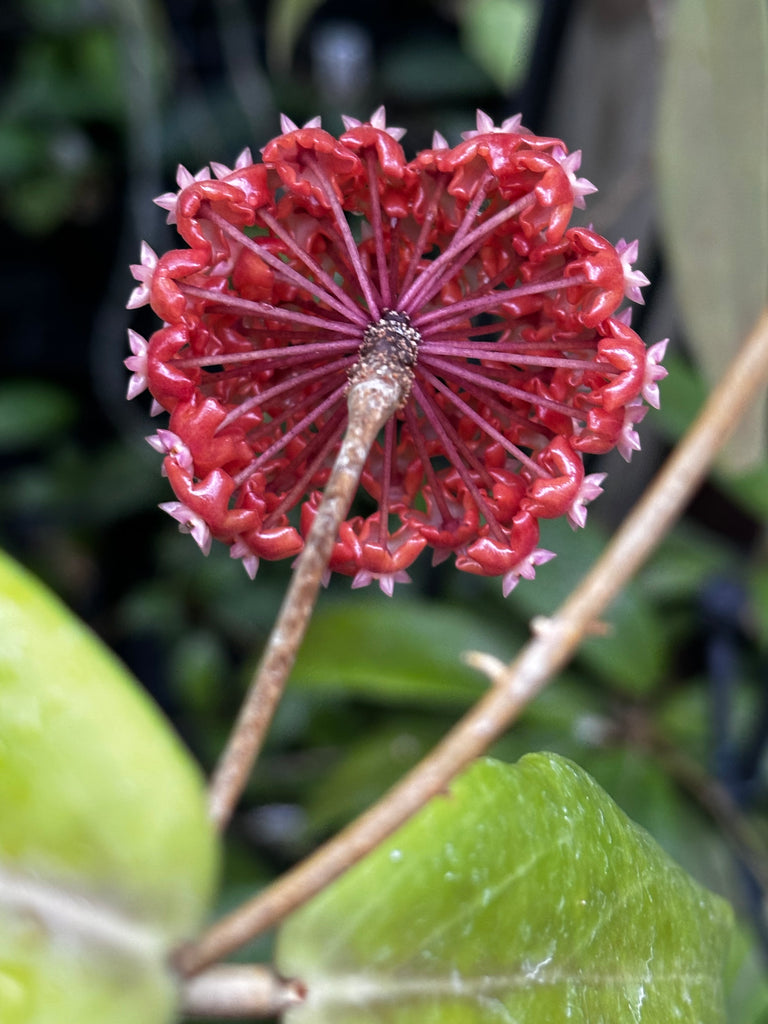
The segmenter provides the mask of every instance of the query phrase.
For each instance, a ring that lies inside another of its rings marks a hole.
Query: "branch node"
[[[306,985],[295,979],[283,979],[265,964],[224,964],[209,969],[191,978],[185,979],[182,986],[182,1009],[185,1014],[201,1017],[214,1017],[230,1019],[263,1018],[275,1016],[304,1001],[306,997]]]
[[[497,685],[501,677],[507,666],[503,661],[494,655],[486,652],[474,651],[467,651],[462,654],[462,659],[464,663],[488,677],[488,678],[493,685]]]

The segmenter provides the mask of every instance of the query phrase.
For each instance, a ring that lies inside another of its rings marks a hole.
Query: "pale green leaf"
[[[506,91],[519,87],[526,75],[534,37],[538,6],[533,0],[469,0],[461,9],[461,25],[463,42],[466,49],[494,81],[501,90]]]
[[[666,243],[689,343],[710,384],[718,380],[768,299],[768,9],[762,0],[677,0],[672,9],[660,104],[657,149],[660,194]],[[765,402],[746,417],[728,452],[727,463],[737,469],[750,464],[765,451]]]
[[[287,921],[279,936],[277,963],[281,972],[304,979],[309,993],[306,1003],[287,1015],[287,1024],[558,1024],[670,1024],[719,1024],[723,1019],[722,971],[731,918],[728,906],[699,886],[576,765],[552,754],[528,755],[514,766],[487,759],[476,764],[382,846]]]
[[[130,1024],[154,1024],[171,1019],[176,987],[166,965],[169,949],[196,931],[208,909],[217,872],[218,848],[207,814],[201,775],[151,702],[112,655],[51,594],[4,555],[0,554],[0,943],[0,1020],[5,1024]]]
[[[292,60],[295,47],[302,32],[315,10],[323,4],[325,0],[271,0],[268,10],[267,25],[267,50],[269,61],[273,68],[283,74],[287,71]]]

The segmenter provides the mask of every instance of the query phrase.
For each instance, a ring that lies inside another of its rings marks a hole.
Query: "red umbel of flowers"
[[[302,548],[346,425],[348,383],[371,331],[405,330],[416,354],[409,396],[371,450],[360,481],[377,509],[343,523],[329,569],[353,577],[353,587],[377,580],[388,594],[426,546],[437,562],[453,554],[458,569],[502,578],[505,593],[552,555],[538,548],[539,520],[566,515],[576,527],[584,524],[587,503],[600,493],[601,474],[584,475],[583,455],[617,448],[628,458],[639,445],[635,428],[649,403],[657,406],[664,342],[647,350],[620,308],[626,297],[638,301],[645,276],[632,269],[636,243],[613,245],[591,230],[569,226],[572,211],[594,187],[576,176],[580,159],[557,139],[536,137],[513,119],[496,128],[487,116],[453,149],[441,138],[409,162],[381,109],[366,124],[345,118],[346,131],[337,139],[312,121],[300,129],[284,118],[283,133],[266,145],[259,163],[246,150],[232,170],[217,164],[195,176],[180,170],[180,191],[159,198],[188,247],[157,256],[144,245],[129,308],[148,302],[165,323],[147,342],[131,331],[130,398],[146,387],[171,420],[150,442],[160,451],[177,500],[164,506],[206,551],[212,537],[227,543],[253,576],[260,560],[295,556]]]

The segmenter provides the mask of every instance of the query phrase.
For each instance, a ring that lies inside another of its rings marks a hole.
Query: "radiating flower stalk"
[[[194,176],[180,169],[179,191],[159,198],[188,247],[157,256],[145,244],[130,308],[149,302],[165,323],[147,342],[131,331],[130,398],[148,386],[157,407],[170,413],[169,424],[152,438],[177,499],[163,506],[206,552],[217,538],[255,575],[260,560],[299,556],[288,594],[238,724],[213,783],[212,814],[221,825],[228,819],[291,667],[321,582],[334,572],[351,577],[353,588],[375,581],[389,595],[426,547],[436,563],[452,556],[458,570],[501,578],[504,595],[554,555],[539,546],[539,520],[566,515],[574,527],[584,526],[587,504],[601,492],[603,474],[586,474],[582,457],[617,448],[627,460],[640,445],[636,429],[649,404],[657,405],[665,341],[647,349],[630,325],[625,299],[639,301],[646,278],[632,267],[637,243],[612,245],[592,230],[569,226],[572,212],[595,187],[577,175],[580,159],[558,140],[533,136],[514,117],[497,127],[484,115],[454,148],[439,136],[410,162],[380,108],[366,124],[347,117],[339,139],[313,121],[301,128],[286,120],[257,163],[246,149],[232,169],[215,164]],[[374,510],[349,514],[354,495],[360,488]]]

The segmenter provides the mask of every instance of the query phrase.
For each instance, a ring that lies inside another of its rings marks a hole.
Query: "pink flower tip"
[[[650,283],[646,275],[639,271],[633,269],[632,265],[638,257],[639,244],[637,239],[628,244],[623,238],[616,243],[616,250],[620,258],[624,274],[624,290],[627,298],[640,304],[645,304],[640,289]]]
[[[373,128],[383,131],[396,141],[400,141],[406,133],[406,129],[401,127],[392,126],[388,126],[386,122],[386,110],[384,105],[380,105],[372,114],[368,122]],[[342,121],[345,127],[348,131],[354,128],[362,126],[365,123],[358,119],[347,115],[342,115]]]
[[[194,468],[194,462],[189,448],[177,434],[167,429],[160,428],[155,435],[146,437],[146,441],[154,450],[163,455],[170,457],[186,472],[191,473]]]
[[[234,559],[240,559],[247,574],[251,580],[255,579],[259,565],[259,559],[250,549],[240,537],[232,545],[230,552],[230,557]]]
[[[642,399],[638,397],[626,404],[624,412],[624,422],[616,445],[617,449],[626,462],[630,462],[634,452],[641,450],[641,445],[639,435],[633,426],[642,421],[648,410],[647,406],[643,404]]]
[[[182,502],[174,501],[159,504],[160,509],[166,512],[179,523],[179,532],[191,535],[200,548],[204,555],[208,555],[210,551],[212,540],[211,532],[205,521]]]
[[[502,583],[502,592],[505,599],[517,585],[520,579],[534,580],[536,567],[544,564],[556,557],[556,553],[546,549],[535,549],[532,553],[525,557],[503,576]]]
[[[136,309],[149,303],[151,283],[157,264],[158,257],[152,248],[146,242],[142,240],[140,254],[140,264],[130,266],[131,274],[139,284],[133,290],[126,305],[126,309]]]
[[[576,150],[568,155],[562,146],[556,146],[552,152],[552,156],[558,161],[568,177],[573,196],[574,206],[580,209],[586,209],[585,197],[598,191],[597,187],[587,179],[576,177],[576,172],[580,169],[582,155],[580,150]]]
[[[362,569],[357,572],[352,581],[351,586],[352,589],[358,589],[370,585],[374,580],[378,581],[381,591],[389,597],[393,596],[395,583],[402,583],[406,584],[412,582],[409,574],[404,570],[399,570],[387,573],[376,573]]]
[[[236,160],[233,168],[229,168],[228,166],[212,160],[210,166],[215,177],[220,180],[233,173],[233,170],[239,170],[249,166],[253,163],[253,157],[250,148],[246,147],[239,155]]]
[[[668,375],[666,368],[660,365],[665,356],[669,339],[667,338],[649,347],[646,356],[646,367],[642,392],[643,397],[648,404],[656,409],[660,408],[660,396],[658,382]]]
[[[179,164],[177,168],[176,181],[178,188],[178,192],[166,192],[152,200],[156,205],[168,212],[166,223],[172,225],[177,223],[176,209],[180,192],[195,182],[211,180],[211,169],[206,166],[193,175],[184,165]]]
[[[494,133],[509,134],[522,133],[526,131],[522,126],[522,114],[518,113],[506,119],[497,127],[490,115],[477,108],[476,115],[476,129],[462,133],[462,138],[467,140],[482,134]]]
[[[606,477],[606,472],[585,475],[575,501],[566,515],[573,528],[582,528],[586,525],[587,515],[586,505],[603,493],[602,483]]]
[[[131,400],[147,389],[147,352],[148,342],[134,330],[128,329],[129,344],[132,355],[124,360],[124,364],[131,373],[127,389],[127,399]]]

